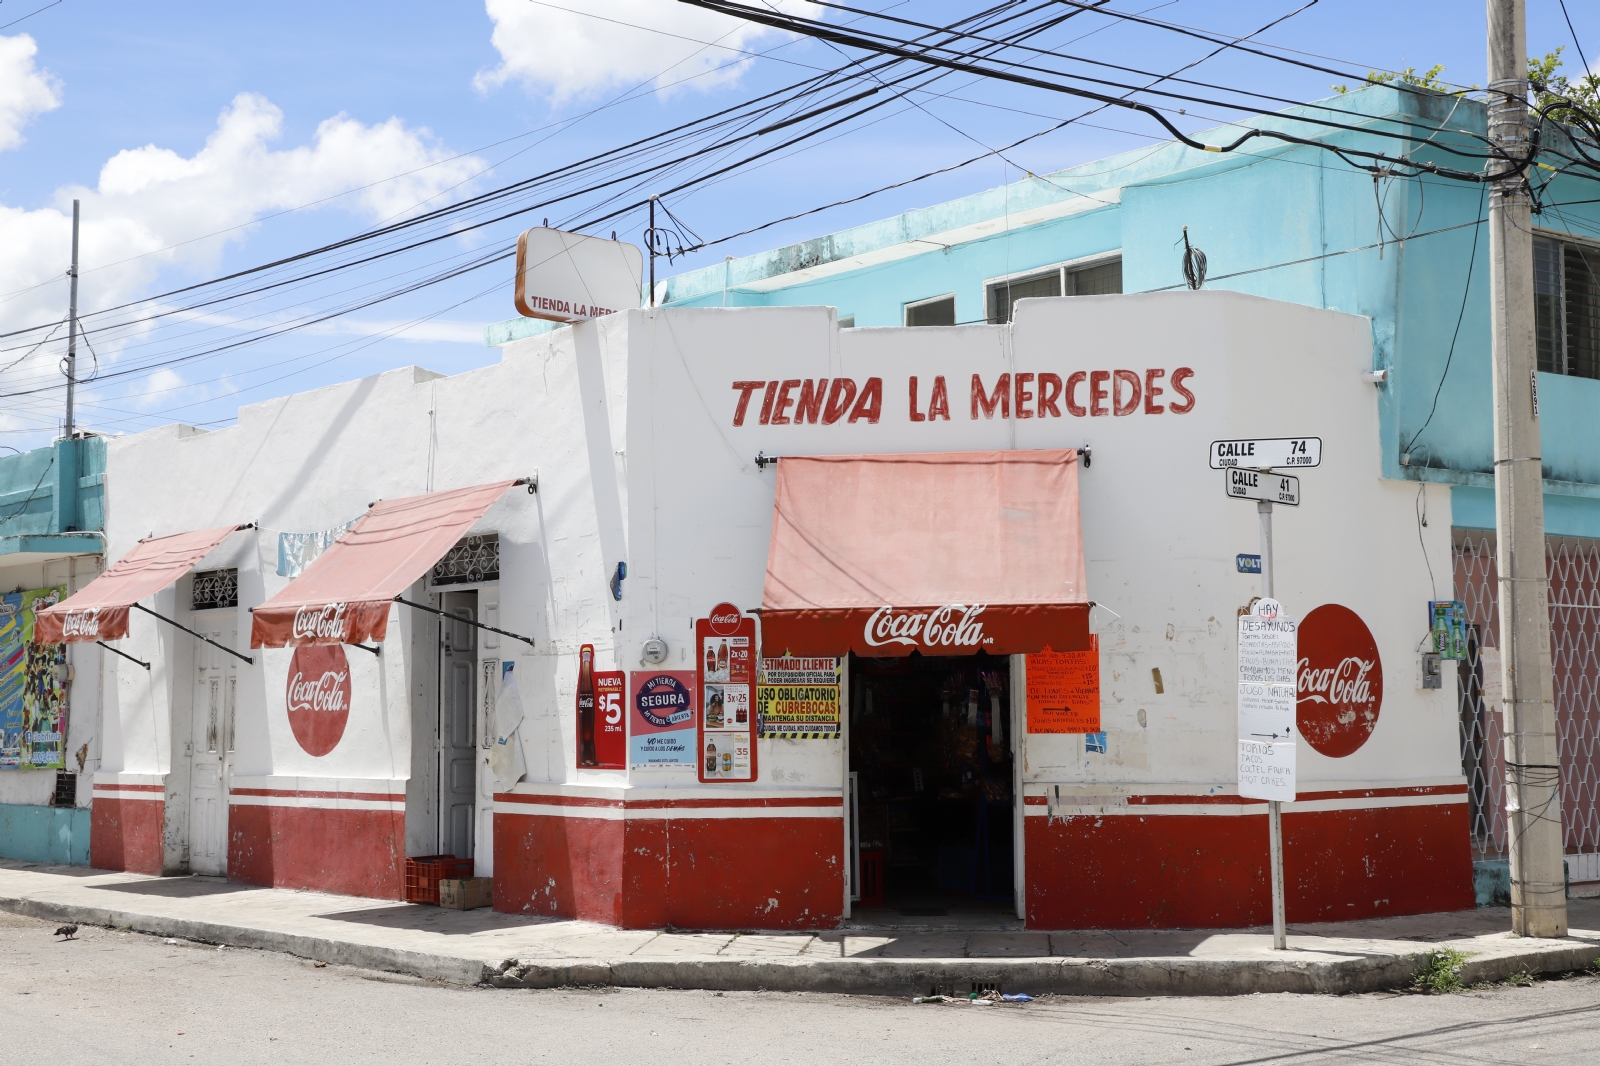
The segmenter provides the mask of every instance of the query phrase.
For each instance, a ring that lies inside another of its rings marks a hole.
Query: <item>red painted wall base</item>
[[[383,899],[403,899],[404,841],[404,812],[232,804],[229,810],[228,878],[233,881],[262,886],[296,888]]]
[[[1259,814],[1202,816],[1164,815],[1026,819],[1027,926],[1044,929],[1227,928],[1271,923],[1267,824],[1264,803]],[[1284,814],[1286,911],[1290,922],[1321,922],[1474,908],[1466,803]]]
[[[157,875],[163,872],[162,836],[165,799],[136,800],[95,796],[91,808],[90,866],[98,869],[119,870]]]
[[[683,817],[611,819],[533,815],[496,810],[494,831],[495,909],[503,911],[585,919],[627,928],[738,929],[813,929],[837,926],[842,909],[843,847],[840,819],[808,817],[708,818]]]

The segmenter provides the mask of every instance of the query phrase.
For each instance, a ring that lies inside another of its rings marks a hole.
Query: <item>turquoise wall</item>
[[[50,446],[0,458],[0,537],[39,535],[104,529],[105,438],[60,439]]]
[[[89,861],[90,813],[89,808],[64,808],[11,804],[0,804],[0,858],[25,861],[87,866]]]
[[[1209,259],[1207,285],[1362,315],[1371,319],[1375,367],[1389,370],[1389,381],[1373,387],[1383,441],[1383,477],[1452,483],[1460,525],[1480,526],[1486,499],[1492,529],[1492,431],[1490,382],[1489,253],[1481,185],[1439,177],[1374,179],[1325,150],[1256,140],[1248,153],[1215,154],[1168,144],[1155,146],[668,279],[666,303],[694,306],[832,305],[860,326],[900,325],[905,303],[954,291],[959,322],[983,319],[985,280],[1120,248],[1126,293],[1180,287],[1182,227]],[[1317,114],[1361,129],[1319,134],[1319,140],[1345,148],[1398,154],[1474,172],[1483,164],[1451,150],[1478,152],[1487,117],[1481,104],[1432,94],[1373,87],[1255,121],[1307,134],[1295,114]],[[1550,532],[1600,537],[1600,381],[1541,373],[1539,387]],[[745,287],[789,272],[916,241],[1038,206],[1081,198],[1117,201],[1043,223],[929,250],[874,266],[760,291]],[[1553,205],[1534,218],[1537,229],[1600,241],[1600,204],[1570,203],[1596,197],[1594,182],[1540,173],[1542,201]],[[1238,135],[1236,129],[1201,135],[1210,144]],[[1417,122],[1456,131],[1442,134],[1419,128]]]

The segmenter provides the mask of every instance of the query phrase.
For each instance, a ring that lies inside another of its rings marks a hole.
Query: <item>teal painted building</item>
[[[1323,148],[1256,138],[1242,152],[1214,153],[1165,142],[795,244],[674,276],[658,284],[657,303],[673,306],[831,305],[846,328],[1007,322],[1015,299],[1182,289],[1184,235],[1208,257],[1207,286],[1363,315],[1372,320],[1372,397],[1380,413],[1383,478],[1449,485],[1450,515],[1426,515],[1419,496],[1418,520],[1451,523],[1455,558],[1429,560],[1440,597],[1465,599],[1472,628],[1471,655],[1459,668],[1462,765],[1471,798],[1474,845],[1486,896],[1502,881],[1505,835],[1499,716],[1485,709],[1484,679],[1498,673],[1495,584],[1487,197],[1483,184],[1440,177],[1376,177]],[[1570,878],[1576,893],[1600,895],[1600,201],[1600,180],[1536,170],[1535,261],[1546,522],[1550,538],[1553,632]],[[1481,171],[1487,111],[1480,103],[1422,90],[1370,87],[1252,121],[1335,148],[1399,155],[1459,170]],[[498,344],[551,327],[523,318],[488,327],[487,343]],[[1242,132],[1232,126],[1196,136],[1207,145],[1225,144]],[[1411,664],[1393,664],[1396,683],[1410,684]],[[1561,148],[1559,132],[1549,132],[1545,143]],[[1393,551],[1419,552],[1415,540]]]
[[[65,729],[58,729],[29,717],[24,727],[29,734],[43,733],[53,739],[38,745],[18,737],[21,690],[37,691],[38,683],[23,640],[29,594],[51,589],[75,591],[101,571],[103,550],[105,441],[96,435],[58,439],[52,446],[0,457],[0,613],[0,730],[6,734],[0,745],[0,858],[87,866],[89,854],[91,779],[98,757],[97,732],[100,702],[100,650],[92,645],[73,646],[44,667],[53,670],[51,710],[64,707]]]

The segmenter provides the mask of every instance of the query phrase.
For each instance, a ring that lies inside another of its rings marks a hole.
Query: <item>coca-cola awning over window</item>
[[[508,481],[377,502],[283,590],[252,611],[251,647],[282,647],[313,644],[355,644],[385,639],[390,607],[394,599],[425,574],[514,483]]]
[[[1079,650],[1089,647],[1088,603],[1079,516],[1077,452],[1070,450],[1013,451],[783,458],[779,461],[773,526],[763,600],[762,639],[764,654],[904,656],[916,652],[943,655]]]
[[[71,597],[37,613],[34,632],[35,643],[70,643],[121,639],[127,635],[130,608],[140,600],[162,590],[191,569],[232,533],[249,526],[230,525],[142,540],[120,560]]]

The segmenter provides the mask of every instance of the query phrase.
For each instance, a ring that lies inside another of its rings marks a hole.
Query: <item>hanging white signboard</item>
[[[1293,802],[1296,792],[1296,705],[1297,623],[1285,614],[1276,599],[1258,599],[1251,612],[1238,618],[1238,786],[1241,797]]]
[[[642,254],[639,248],[628,243],[548,228],[534,228],[523,233],[518,240],[514,303],[520,315],[566,323],[576,322],[639,306],[642,280]]]

